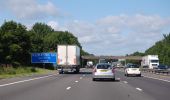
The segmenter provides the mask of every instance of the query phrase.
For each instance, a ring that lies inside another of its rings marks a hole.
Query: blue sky
[[[163,39],[162,34],[166,34],[170,32],[170,5],[169,7],[170,1],[168,0],[0,0],[0,25],[6,20],[13,20],[21,23],[25,25],[30,29],[35,22],[43,22],[49,25],[56,30],[70,31],[76,36],[77,36],[83,47],[87,51],[94,54],[99,55],[123,55],[135,52],[135,51],[139,51],[143,52],[151,46],[157,41]]]

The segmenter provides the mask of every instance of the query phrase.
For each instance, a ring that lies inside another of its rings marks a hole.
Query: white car
[[[110,79],[115,80],[115,68],[110,65],[111,64],[105,63],[100,63],[96,65],[93,70],[92,80],[95,81],[97,79]]]
[[[124,73],[125,71],[125,76],[135,75],[136,76],[140,76],[141,78],[141,72],[139,66],[135,64],[128,64],[125,68]]]

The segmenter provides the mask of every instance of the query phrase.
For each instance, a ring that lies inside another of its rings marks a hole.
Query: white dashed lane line
[[[120,80],[120,78],[115,78],[118,80]]]
[[[126,81],[122,81],[126,84],[129,82]]]
[[[143,90],[139,88],[135,88],[139,91],[143,91]]]
[[[72,88],[70,86],[66,88],[66,90],[70,90]]]
[[[82,79],[82,77],[79,78]]]
[[[76,83],[80,81],[75,81]]]

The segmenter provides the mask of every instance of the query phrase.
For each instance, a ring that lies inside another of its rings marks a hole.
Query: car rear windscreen
[[[128,68],[139,68],[139,66],[137,65],[129,65]]]
[[[97,65],[97,69],[107,69],[111,68],[111,65]]]

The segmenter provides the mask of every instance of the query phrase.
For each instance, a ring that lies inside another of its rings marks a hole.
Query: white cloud
[[[4,0],[3,2],[2,0],[0,6],[3,6],[3,8],[8,10],[8,11],[13,13],[17,18],[24,19],[33,19],[44,18],[49,16],[53,17],[60,16],[60,12],[58,10],[55,5],[52,4],[54,3],[48,2],[45,4],[39,4],[38,1],[34,0]]]
[[[113,16],[107,16],[98,20],[95,21],[97,22],[85,22],[76,20],[64,26],[70,31],[74,33],[78,37],[80,41],[87,51],[96,54],[101,54],[124,55],[128,53],[132,53],[136,51],[144,51],[154,44],[157,41],[163,38],[162,35],[165,31],[167,34],[170,30],[169,31],[170,23],[170,18],[164,18],[159,16],[153,15],[154,16],[148,15],[137,14],[132,16],[127,15]]]
[[[67,23],[66,24],[61,26],[55,21],[50,21],[48,24],[52,26],[55,29],[61,30],[62,28],[71,32],[76,36],[77,36],[82,45],[84,49],[91,53],[99,55],[123,55],[135,52],[136,51],[141,51],[143,52],[151,46],[157,41],[162,39],[164,33],[169,33],[170,22],[170,18],[165,18],[158,16],[155,15],[151,16],[139,14],[138,14],[131,16],[127,15],[113,16],[107,16],[103,18],[96,20],[96,22],[88,22],[77,20],[72,21]]]

